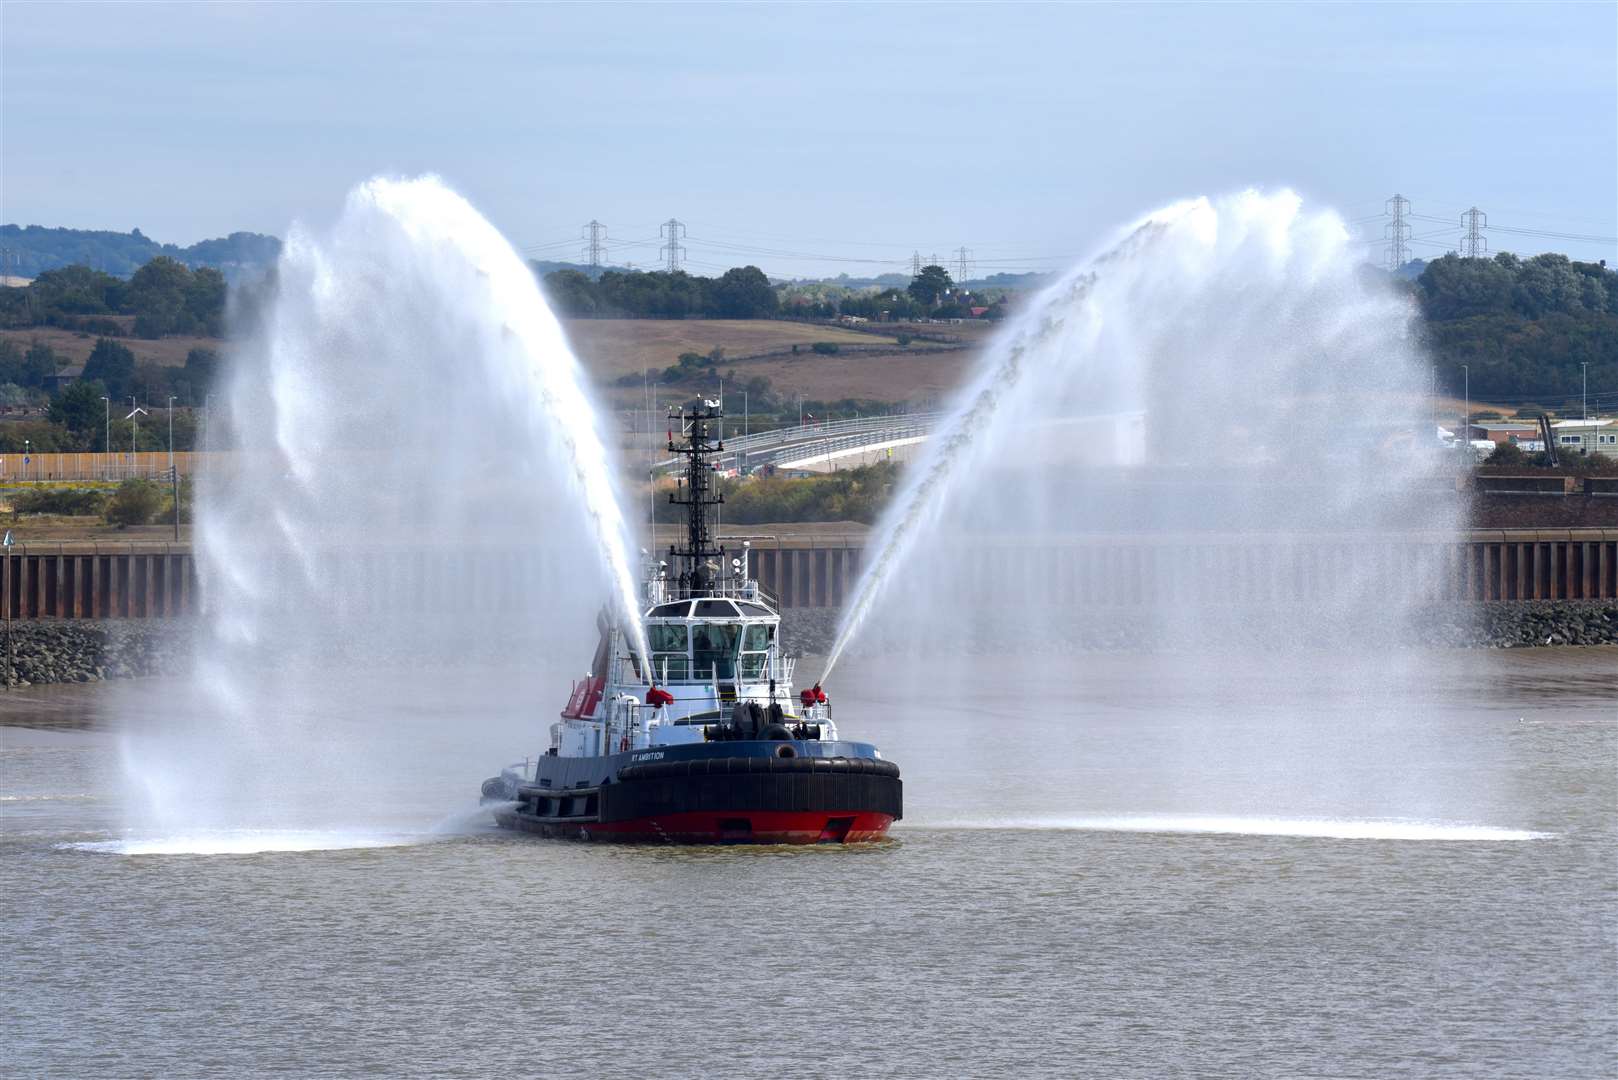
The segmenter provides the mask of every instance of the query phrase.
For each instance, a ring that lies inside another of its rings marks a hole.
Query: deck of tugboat
[[[873,744],[844,740],[750,740],[666,745],[597,757],[568,757],[552,755],[508,766],[500,777],[513,793],[520,787],[532,787],[550,791],[564,791],[596,787],[616,781],[625,767],[657,763],[755,759],[783,760],[804,759],[839,760],[882,760]],[[790,748],[790,755],[783,754],[783,748]]]

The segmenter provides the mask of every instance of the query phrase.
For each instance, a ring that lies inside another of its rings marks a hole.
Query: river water
[[[11,692],[0,715],[0,889],[0,1074],[25,1077],[492,1076],[1612,1077],[1618,1066],[1618,650],[1545,650],[1433,653],[1418,663],[1348,670],[1329,657],[1283,661],[1104,655],[1040,662],[988,661],[899,677],[852,656],[840,667],[833,703],[847,736],[875,739],[905,770],[907,815],[886,844],[841,848],[615,849],[505,835],[489,827],[469,796],[500,761],[539,749],[552,702],[528,720],[497,689],[522,676],[496,670],[362,686],[345,699],[388,711],[389,739],[370,772],[295,819],[264,806],[265,830],[203,835],[131,835],[120,761],[182,694],[168,681]]]

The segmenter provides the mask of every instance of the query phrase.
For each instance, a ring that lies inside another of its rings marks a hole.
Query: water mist
[[[635,590],[626,525],[613,489],[611,460],[579,367],[524,261],[464,199],[432,178],[370,181],[355,190],[329,234],[294,229],[277,268],[274,295],[234,358],[228,384],[213,406],[214,447],[234,450],[232,460],[204,481],[196,541],[206,609],[194,683],[169,722],[130,733],[125,751],[137,834],[172,837],[221,830],[363,830],[455,809],[503,754],[542,748],[543,724],[588,658],[595,612],[607,596],[632,610]]]
[[[1055,813],[1090,822],[1096,813],[1261,815],[1443,812],[1442,794],[1399,779],[1391,749],[1422,737],[1413,700],[1426,692],[1421,654],[1404,646],[1429,607],[1463,508],[1431,452],[1427,366],[1413,335],[1414,305],[1386,282],[1368,274],[1339,216],[1306,209],[1294,193],[1252,193],[1175,204],[1131,224],[1037,298],[990,346],[876,527],[824,672],[863,692],[874,683],[894,716],[914,708],[917,743],[884,735],[897,760],[948,771],[932,779],[1005,814],[1015,792],[1022,820]],[[1274,701],[1294,701],[1301,685],[1318,705],[1280,715]],[[1427,538],[1424,554],[1383,541],[1389,533]]]
[[[865,565],[828,658],[827,673],[873,616],[892,633],[898,625],[919,632],[962,602],[1014,595],[1038,608],[1050,608],[1050,597],[1012,582],[1016,559],[989,563],[986,575],[965,583],[953,564],[961,543],[979,546],[1009,539],[1127,533],[1147,538],[1179,533],[1264,534],[1303,545],[1333,531],[1395,521],[1405,530],[1450,533],[1457,525],[1456,503],[1422,498],[1434,489],[1434,457],[1414,448],[1426,416],[1427,368],[1413,340],[1411,304],[1385,285],[1365,279],[1345,226],[1334,213],[1305,212],[1298,196],[1249,194],[1175,204],[1123,230],[1118,240],[1029,303],[1027,312],[994,342],[875,530]],[[1339,631],[1357,615],[1373,615],[1385,634],[1430,596],[1371,597],[1369,579],[1349,573],[1295,614]],[[1173,607],[1145,605],[1149,618],[1192,631],[1208,622],[1178,599]],[[1148,485],[1151,499],[1119,497],[1119,485]]]

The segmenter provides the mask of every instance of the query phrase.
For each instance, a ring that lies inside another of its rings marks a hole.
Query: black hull
[[[847,843],[880,838],[892,821],[902,818],[902,785],[898,768],[889,762],[866,758],[786,758],[730,757],[648,763],[624,768],[615,780],[591,789],[550,789],[533,785],[518,785],[515,805],[494,811],[500,825],[542,836],[576,839],[689,843]]]

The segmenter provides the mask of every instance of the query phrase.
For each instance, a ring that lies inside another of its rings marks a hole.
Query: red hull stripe
[[[550,836],[613,842],[812,844],[869,842],[883,838],[893,820],[890,815],[870,812],[784,811],[733,811],[715,812],[691,811],[607,823],[540,820],[511,813],[496,814],[502,825]]]

